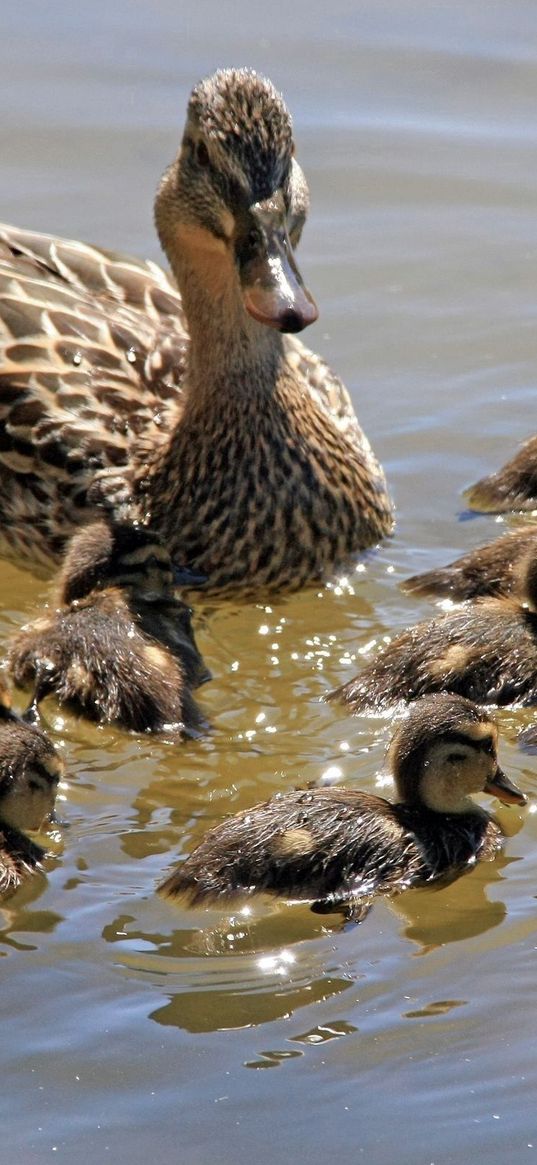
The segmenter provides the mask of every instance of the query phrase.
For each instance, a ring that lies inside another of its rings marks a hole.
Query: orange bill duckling
[[[63,763],[51,742],[39,727],[27,724],[12,715],[4,716],[2,712],[0,723],[0,895],[12,891],[39,867],[45,851],[26,836],[26,831],[38,831],[54,809],[57,787],[63,771]]]
[[[191,94],[181,147],[158,186],[154,220],[173,278],[156,265],[75,242],[0,226],[0,533],[7,551],[50,568],[82,521],[91,520],[100,504],[116,512],[124,502],[138,507],[139,518],[159,532],[174,561],[185,562],[207,578],[207,588],[220,593],[249,589],[297,588],[328,572],[354,552],[375,544],[393,530],[394,514],[384,475],[360,427],[346,389],[321,357],[308,350],[294,335],[317,319],[317,309],[293,258],[306,219],[309,197],[305,177],[296,159],[291,118],[283,100],[270,81],[247,69],[223,69],[196,85]]]
[[[90,524],[71,540],[60,574],[56,597],[51,609],[20,630],[11,643],[8,664],[16,684],[22,687],[35,686],[31,709],[36,716],[38,703],[49,694],[100,722],[114,722],[138,732],[178,728],[186,734],[196,735],[207,727],[190,691],[209,676],[194,640],[190,608],[174,596],[172,570],[168,554],[148,529],[127,523],[112,523],[103,520]]]
[[[537,525],[524,525],[512,530],[498,538],[459,557],[446,566],[410,577],[402,583],[403,592],[415,595],[447,598],[458,601],[488,596],[510,595],[520,587],[520,563],[532,548],[537,546]]]
[[[428,693],[442,691],[457,693],[478,702],[503,706],[513,704],[530,705],[537,702],[537,546],[520,563],[520,593],[527,605],[512,597],[486,598],[466,603],[428,621],[421,622],[397,635],[353,678],[328,695],[327,700],[340,699],[354,712],[382,712],[401,701],[408,702]]]
[[[466,498],[471,508],[478,511],[497,513],[512,511],[528,511],[537,510],[537,436],[533,436],[520,447],[512,458],[496,472],[478,481],[466,491]]]
[[[373,794],[351,789],[328,787],[275,795],[268,801],[234,815],[211,830],[186,860],[158,888],[166,896],[182,895],[190,905],[222,905],[263,892],[282,898],[308,901],[317,912],[340,911],[359,922],[369,910],[374,894],[395,894],[408,887],[463,873],[480,860],[490,860],[501,847],[503,835],[497,823],[470,796],[485,792],[507,803],[524,804],[527,798],[502,772],[497,759],[497,727],[488,713],[462,697],[440,694],[417,701],[395,731],[388,754],[397,794],[395,804]]]

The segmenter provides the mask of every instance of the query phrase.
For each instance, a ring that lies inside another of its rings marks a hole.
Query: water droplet
[[[136,359],[136,350],[132,347],[127,350],[126,355],[127,361],[130,363],[135,363]]]
[[[82,361],[82,355],[80,351],[76,351],[73,355],[73,363],[76,365],[80,365]]]

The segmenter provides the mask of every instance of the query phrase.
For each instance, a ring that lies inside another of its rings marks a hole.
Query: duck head
[[[421,698],[410,705],[408,716],[398,727],[390,745],[389,756],[398,793],[402,801],[442,813],[463,813],[476,808],[470,798],[471,794],[488,793],[506,803],[522,805],[526,803],[526,797],[499,767],[497,756],[498,731],[495,722],[483,708],[464,698],[445,692]]]
[[[233,278],[246,312],[258,322],[282,332],[299,332],[318,317],[316,305],[305,287],[292,252],[300,238],[308,207],[308,189],[302,172],[295,158],[290,116],[281,96],[270,82],[249,69],[226,69],[199,83],[191,94],[182,146],[178,156],[163,176],[155,203],[156,230],[184,295],[187,267],[193,268],[214,299],[223,294]]]

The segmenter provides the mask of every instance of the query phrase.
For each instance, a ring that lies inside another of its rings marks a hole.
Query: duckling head
[[[63,772],[63,763],[52,744],[39,728],[20,723],[16,730],[6,725],[1,731],[0,745],[1,749],[0,774],[0,822],[16,830],[39,830],[45,819],[53,812],[58,784]]]
[[[84,528],[70,541],[63,563],[59,581],[58,595],[60,603],[67,604],[85,598],[93,591],[115,586],[129,590],[141,597],[166,597],[172,594],[175,578],[169,555],[152,532],[145,527],[131,522],[117,522],[98,520]]]
[[[446,693],[440,693],[415,701],[410,707],[409,714],[396,731],[389,750],[389,757],[398,793],[402,801],[442,813],[461,813],[477,809],[470,798],[470,794],[485,792],[507,803],[526,804],[526,797],[507,777],[500,768],[497,757],[497,728],[495,722],[483,708],[464,698]]]
[[[317,318],[317,308],[300,275],[292,252],[301,235],[308,207],[308,190],[302,171],[295,160],[291,119],[283,100],[270,81],[247,69],[225,69],[200,82],[191,93],[184,136],[179,155],[164,175],[155,202],[155,219],[159,236],[184,296],[188,290],[187,269],[193,268],[214,300],[229,289],[232,273],[245,310],[257,321],[283,332],[299,332]]]

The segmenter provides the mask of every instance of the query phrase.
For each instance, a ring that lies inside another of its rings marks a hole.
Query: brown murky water
[[[189,87],[219,64],[250,64],[267,73],[284,92],[294,114],[299,156],[310,181],[312,208],[300,262],[322,311],[306,340],[325,354],[350,386],[362,422],[388,472],[399,511],[395,539],[344,580],[269,606],[216,606],[198,611],[199,640],[215,677],[200,696],[215,725],[210,739],[182,747],[96,728],[47,708],[49,727],[64,749],[69,773],[62,810],[70,824],[54,839],[48,870],[1,909],[2,1160],[29,1165],[45,1161],[145,1163],[150,1154],[186,1165],[341,1161],[414,1165],[464,1165],[473,1158],[516,1165],[537,1155],[535,1039],[537,818],[529,811],[502,815],[511,835],[502,858],[443,890],[414,891],[376,907],[362,926],[339,929],[300,907],[256,908],[252,915],[190,912],[154,897],[155,882],[223,814],[337,768],[346,782],[372,790],[380,784],[388,723],[347,716],[318,701],[323,692],[352,673],[358,650],[427,613],[428,605],[402,596],[396,584],[406,574],[440,562],[498,532],[494,518],[465,519],[461,488],[505,459],[523,437],[536,430],[537,13],[532,0],[425,4],[409,0],[276,4],[120,0],[83,6],[32,0],[1,12],[1,216],[20,223],[159,258],[150,220],[155,180],[176,149]],[[1,643],[44,594],[44,583],[2,563]],[[516,750],[516,731],[532,714],[506,712],[501,715],[503,764],[535,802],[537,762]]]

